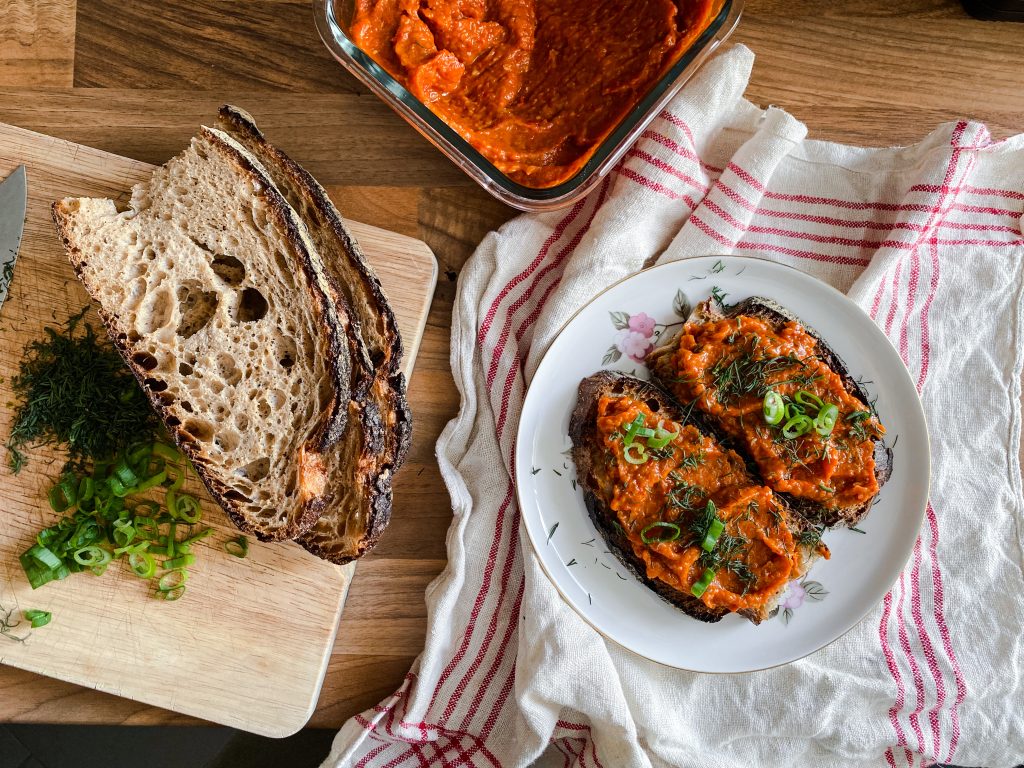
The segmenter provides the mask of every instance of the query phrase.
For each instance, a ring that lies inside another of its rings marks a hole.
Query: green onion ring
[[[186,553],[172,559],[165,560],[163,564],[164,568],[173,570],[186,568],[186,567],[195,563],[195,555],[189,554]]]
[[[813,393],[803,389],[801,389],[795,393],[794,398],[798,404],[819,410],[825,405],[822,399]]]
[[[709,553],[714,549],[725,526],[721,519],[715,518],[712,522],[702,543],[702,549]]]
[[[91,567],[97,567],[105,565],[112,560],[112,553],[107,549],[94,545],[90,545],[78,549],[74,551],[73,556],[74,561],[82,566]]]
[[[134,574],[139,577],[144,579],[148,579],[153,577],[156,571],[156,562],[154,557],[147,552],[141,551],[138,551],[129,553],[129,566]]]
[[[807,433],[812,429],[813,425],[811,418],[803,414],[799,414],[789,419],[784,425],[782,429],[782,434],[785,439],[793,439]]]
[[[186,494],[182,494],[175,499],[175,505],[171,513],[174,514],[184,522],[190,525],[197,523],[202,517],[202,510],[199,501],[193,496]]]
[[[230,554],[240,558],[246,558],[248,551],[248,540],[246,536],[242,535],[225,543],[224,548]]]
[[[701,577],[691,588],[691,594],[695,597],[699,598],[703,595],[714,579],[716,572],[713,568],[706,568]]]
[[[774,390],[768,390],[764,397],[763,406],[763,413],[765,421],[770,425],[776,425],[782,422],[786,414],[786,409],[783,398],[779,393]]]
[[[179,586],[168,590],[158,590],[154,593],[156,597],[167,601],[176,601],[183,595],[186,589],[184,585]]]
[[[188,572],[182,568],[168,571],[161,576],[158,582],[157,589],[162,592],[171,591],[183,586],[188,578]]]
[[[45,568],[52,570],[60,568],[62,563],[55,553],[48,548],[37,543],[28,550],[27,554],[33,558]]]
[[[624,458],[629,463],[638,465],[645,463],[648,459],[647,453],[645,447],[639,443],[632,443],[624,447]],[[632,455],[635,448],[637,456]]]
[[[33,629],[47,625],[51,621],[52,615],[50,612],[36,609],[30,609],[23,612],[24,617],[30,624]]]
[[[659,450],[665,447],[679,436],[680,430],[670,432],[663,427],[663,421],[659,421],[658,425],[654,432],[653,436],[647,439],[647,446],[652,449]]]
[[[650,524],[641,530],[641,540],[646,544],[668,543],[677,540],[681,534],[681,529],[677,524],[664,521],[660,521]],[[663,528],[668,530],[671,534],[662,536],[655,538],[648,538],[648,532],[657,528]]]
[[[813,426],[819,435],[826,436],[832,433],[838,417],[839,411],[837,406],[828,402],[822,408],[813,422]]]

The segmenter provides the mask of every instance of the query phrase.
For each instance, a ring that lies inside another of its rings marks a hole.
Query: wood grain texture
[[[5,523],[0,529],[0,602],[13,609],[39,608],[54,613],[56,621],[21,645],[5,639],[0,651],[1,663],[262,734],[283,737],[303,726],[312,714],[333,649],[335,632],[355,566],[338,567],[314,557],[293,543],[254,544],[245,560],[230,556],[222,545],[239,534],[194,478],[187,489],[204,501],[204,524],[215,531],[198,549],[184,600],[160,604],[152,598],[151,585],[134,578],[120,562],[101,578],[77,577],[36,592],[28,587],[17,558],[32,542],[36,533],[55,519],[45,499],[63,456],[46,446],[29,451],[28,465],[16,476],[0,463],[0,494],[5,500]],[[11,385],[25,345],[90,303],[64,255],[50,219],[50,202],[65,196],[109,197],[124,203],[132,185],[149,177],[153,166],[0,123],[0,179],[24,163],[29,181],[27,221],[14,280],[0,321],[0,403],[14,400]],[[436,261],[422,241],[353,221],[350,226],[389,293],[406,346],[404,370],[410,377],[436,278]],[[9,434],[13,413],[9,407],[0,411],[0,434]],[[381,578],[370,563],[363,583],[380,588]],[[389,614],[414,621],[395,603]],[[374,652],[373,646],[355,642],[358,653]],[[423,583],[422,569],[407,578]],[[423,641],[410,631],[409,644]]]
[[[250,4],[223,0],[166,0],[126,10],[110,0],[78,0],[78,38],[73,49],[75,87],[43,87],[0,68],[0,119],[150,162],[165,162],[225,100],[250,109],[270,135],[322,180],[348,217],[424,239],[439,259],[439,280],[409,393],[416,420],[410,461],[397,477],[394,522],[363,569],[376,575],[363,584],[358,574],[338,633],[357,645],[335,648],[313,724],[334,727],[398,687],[426,626],[422,586],[443,568],[450,503],[434,459],[434,442],[459,405],[448,361],[450,324],[457,274],[481,237],[513,215],[470,181],[412,129],[329,60],[311,24],[302,21],[306,0],[256,0],[252,17],[244,18]],[[807,123],[812,138],[875,146],[914,142],[940,123],[967,116],[986,122],[997,139],[1024,130],[1024,90],[1017,85],[1024,63],[1024,25],[971,21],[955,0],[747,0],[745,16],[733,40],[751,45],[757,56],[747,97],[757,104],[783,107]],[[25,722],[180,723],[180,716],[0,666],[0,719]],[[378,614],[373,599],[377,574],[391,574],[387,599],[408,606],[408,612]]]
[[[69,87],[73,82],[76,17],[76,0],[4,0],[0,16],[0,83],[12,86],[43,87]]]

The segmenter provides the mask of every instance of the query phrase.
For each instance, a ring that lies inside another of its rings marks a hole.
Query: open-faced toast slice
[[[411,416],[406,400],[405,379],[401,371],[402,343],[394,314],[378,280],[324,189],[308,172],[264,138],[250,114],[228,104],[220,109],[220,126],[259,160],[293,209],[299,213],[325,266],[338,300],[349,308],[346,332],[351,362],[351,394],[348,426],[336,448],[324,456],[333,491],[340,498],[298,542],[316,555],[340,564],[358,557],[374,546],[389,521],[392,501],[392,477],[405,458],[411,436]]]
[[[623,374],[604,371],[582,380],[570,424],[573,457],[589,514],[617,558],[658,595],[696,619],[713,622],[734,611],[757,624],[771,615],[790,581],[802,576],[816,558],[828,554],[817,530],[751,476],[743,460],[712,427],[682,409],[659,387]]]
[[[741,453],[752,460],[762,481],[787,500],[800,514],[823,525],[855,525],[867,513],[892,471],[892,452],[884,441],[885,431],[863,386],[855,379],[845,364],[820,336],[783,307],[767,299],[755,297],[724,308],[711,299],[699,305],[679,333],[648,354],[647,363],[655,380],[681,403],[691,405],[726,434]]]
[[[112,199],[66,199],[53,205],[53,218],[75,272],[96,301],[109,334],[173,436],[215,498],[240,528],[266,540],[293,538],[309,528],[323,512],[338,502],[326,459],[346,428],[350,373],[344,327],[345,303],[331,300],[329,279],[304,227],[257,160],[224,133],[205,127],[186,149],[134,188],[128,210],[118,211]]]

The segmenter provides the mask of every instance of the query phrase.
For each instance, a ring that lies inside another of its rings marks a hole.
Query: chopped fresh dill
[[[22,643],[26,642],[28,636],[21,636],[14,634],[12,630],[18,627],[22,622],[17,619],[11,620],[16,610],[12,609],[6,609],[0,604],[0,634],[11,640]]]
[[[574,558],[567,563],[566,562],[567,567],[570,567],[578,564],[577,560]]]
[[[696,453],[686,454],[682,455],[679,467],[685,469],[696,469],[705,462],[706,454],[704,450],[700,448]]]
[[[710,270],[710,274],[715,274],[719,273],[723,271],[725,267],[724,263],[719,259],[712,267]]]
[[[18,402],[7,444],[9,467],[17,473],[26,463],[24,449],[30,446],[53,443],[66,444],[68,455],[66,470],[82,471],[94,460],[107,460],[132,444],[155,440],[158,427],[155,415],[142,390],[116,350],[101,340],[90,325],[82,322],[87,308],[70,318],[62,328],[45,327],[45,337],[26,344],[18,372],[10,381]]]
[[[546,544],[549,543],[552,537],[559,526],[559,522],[555,522],[549,531],[546,542]]]
[[[724,310],[728,306],[724,299],[729,295],[724,292],[717,286],[713,286],[710,293],[711,297],[720,308]]]
[[[825,526],[816,526],[812,525],[800,533],[798,539],[799,545],[810,547],[816,547],[820,542],[825,529]]]
[[[860,534],[866,534],[866,531],[863,530],[859,528],[850,525],[849,530],[851,531]]]
[[[531,468],[531,475],[535,475],[539,473],[541,470],[540,468]]]

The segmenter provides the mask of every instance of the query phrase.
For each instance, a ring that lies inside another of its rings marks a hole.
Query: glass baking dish
[[[603,140],[578,172],[568,180],[549,188],[531,188],[515,182],[503,173],[351,41],[346,32],[354,11],[354,0],[313,0],[317,29],[327,48],[341,64],[485,189],[501,201],[519,210],[534,211],[552,210],[569,206],[592,190],[629,148],[639,135],[714,50],[732,33],[741,15],[743,0],[718,0],[717,13],[708,28],[654,86]]]

